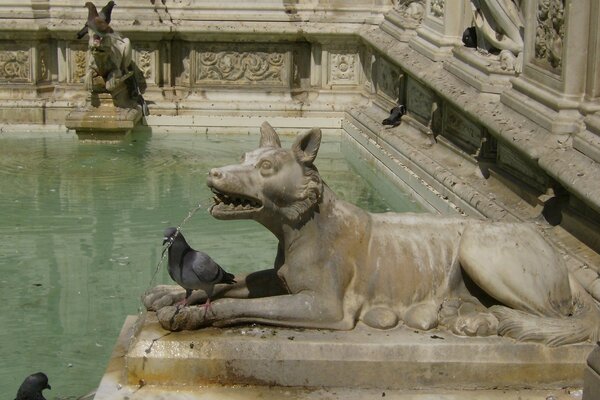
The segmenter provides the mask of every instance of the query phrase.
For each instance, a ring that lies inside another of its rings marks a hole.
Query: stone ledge
[[[180,386],[220,384],[225,385],[239,384],[284,386],[309,388],[334,387],[408,390],[412,389],[443,390],[515,388],[552,389],[582,385],[585,361],[593,345],[584,344],[551,348],[539,344],[519,343],[503,338],[465,338],[438,331],[421,332],[402,327],[387,331],[374,330],[361,325],[352,331],[301,330],[256,325],[221,329],[211,328],[201,330],[170,333],[159,326],[154,313],[147,313],[125,357],[127,384],[134,385],[142,381],[146,385],[171,385]]]

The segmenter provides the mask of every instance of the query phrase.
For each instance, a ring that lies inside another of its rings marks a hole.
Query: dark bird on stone
[[[95,6],[92,2],[86,2],[84,7],[88,8],[88,18],[86,24],[89,30],[92,30],[95,35],[103,36],[109,33],[113,33],[112,29],[107,21],[99,15]]]
[[[104,6],[98,14],[98,16],[106,22],[106,24],[110,24],[111,20],[111,16],[113,7],[115,6],[115,2],[111,0]],[[77,34],[77,39],[83,38],[88,32],[88,23],[86,22],[84,26]],[[86,7],[88,7],[86,2]],[[89,20],[89,15],[88,18]]]
[[[474,27],[469,27],[464,30],[462,37],[462,39],[464,46],[470,48],[476,48],[477,46],[477,35],[476,28]]]
[[[185,299],[181,302],[184,306],[188,304],[188,300],[193,290],[201,289],[206,293],[207,299],[204,305],[205,313],[211,308],[210,299],[216,284],[231,284],[236,283],[233,275],[227,272],[210,257],[206,253],[192,249],[186,241],[182,233],[172,226],[164,231],[163,245],[168,243],[168,271],[171,278],[186,290]]]
[[[48,382],[48,378],[43,372],[38,372],[27,377],[23,382],[18,390],[15,400],[46,400],[42,393],[43,389],[52,389]]]
[[[388,125],[397,126],[401,123],[401,117],[406,114],[406,107],[403,105],[398,105],[390,110],[390,116],[382,121],[383,126],[384,125]]]

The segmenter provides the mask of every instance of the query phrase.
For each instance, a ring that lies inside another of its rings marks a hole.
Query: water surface
[[[0,289],[2,294],[0,390],[4,397],[12,398],[24,377],[41,370],[48,374],[53,390],[44,392],[49,399],[79,396],[98,386],[125,316],[139,312],[141,294],[153,283],[171,283],[164,266],[154,275],[161,251],[162,232],[165,227],[178,225],[198,203],[203,205],[182,229],[191,246],[205,251],[233,274],[271,267],[277,245],[272,235],[253,221],[217,221],[206,212],[211,194],[205,184],[206,173],[211,168],[237,162],[241,154],[258,146],[258,135],[215,135],[191,134],[153,135],[139,133],[118,144],[79,142],[75,136],[51,136],[27,138],[0,137]],[[368,184],[361,176],[361,168],[350,167],[345,155],[341,153],[339,136],[324,136],[316,164],[325,180],[340,197],[371,211],[422,211],[408,196],[397,190],[386,200],[376,188],[390,185],[370,172]],[[283,146],[289,146],[293,138],[285,137]],[[365,163],[363,173],[370,169]]]

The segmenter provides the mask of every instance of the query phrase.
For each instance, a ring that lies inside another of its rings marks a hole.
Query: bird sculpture
[[[28,376],[23,382],[19,388],[15,400],[46,400],[42,393],[43,389],[52,389],[48,382],[48,377],[43,372],[39,372]]]
[[[97,10],[95,5],[91,2],[86,2],[85,6],[88,10],[88,18],[84,27],[80,33],[85,29],[88,30],[92,30],[95,35],[103,36],[109,33],[113,33],[113,29],[109,26],[111,13],[114,6],[114,2],[110,1],[101,11],[102,15],[99,14]],[[78,35],[79,38],[79,32]]]
[[[186,290],[185,299],[179,304],[188,305],[189,298],[193,290],[201,289],[206,293],[207,299],[204,305],[205,311],[204,315],[209,311],[211,306],[210,299],[216,284],[231,284],[236,283],[233,275],[227,272],[210,257],[206,253],[192,249],[186,241],[182,233],[177,228],[171,227],[164,230],[163,245],[168,243],[168,271],[171,278]]]
[[[400,105],[396,106],[390,110],[390,116],[383,120],[381,124],[386,125],[398,126],[401,122],[401,117],[406,114],[406,107],[403,105]]]
[[[115,2],[111,0],[104,6],[98,14],[98,16],[106,22],[106,24],[110,24],[111,20],[111,16],[113,7],[115,6]],[[87,20],[83,27],[77,34],[77,39],[83,38],[88,32],[88,23]],[[86,7],[90,8],[89,7],[86,2]],[[95,7],[91,2],[90,4]],[[89,21],[89,14],[88,19]]]

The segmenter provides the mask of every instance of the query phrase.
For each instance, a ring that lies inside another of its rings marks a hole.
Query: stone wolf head
[[[289,150],[282,148],[279,137],[273,128],[266,122],[261,125],[261,136],[259,148],[244,154],[241,163],[213,169],[209,172],[207,183],[214,194],[214,204],[209,211],[217,219],[253,219],[259,221],[272,230],[277,228],[272,225],[287,224],[293,226],[307,220],[319,203],[323,193],[323,183],[316,168],[313,163],[316,157],[321,141],[321,129],[314,128],[298,136]]]

